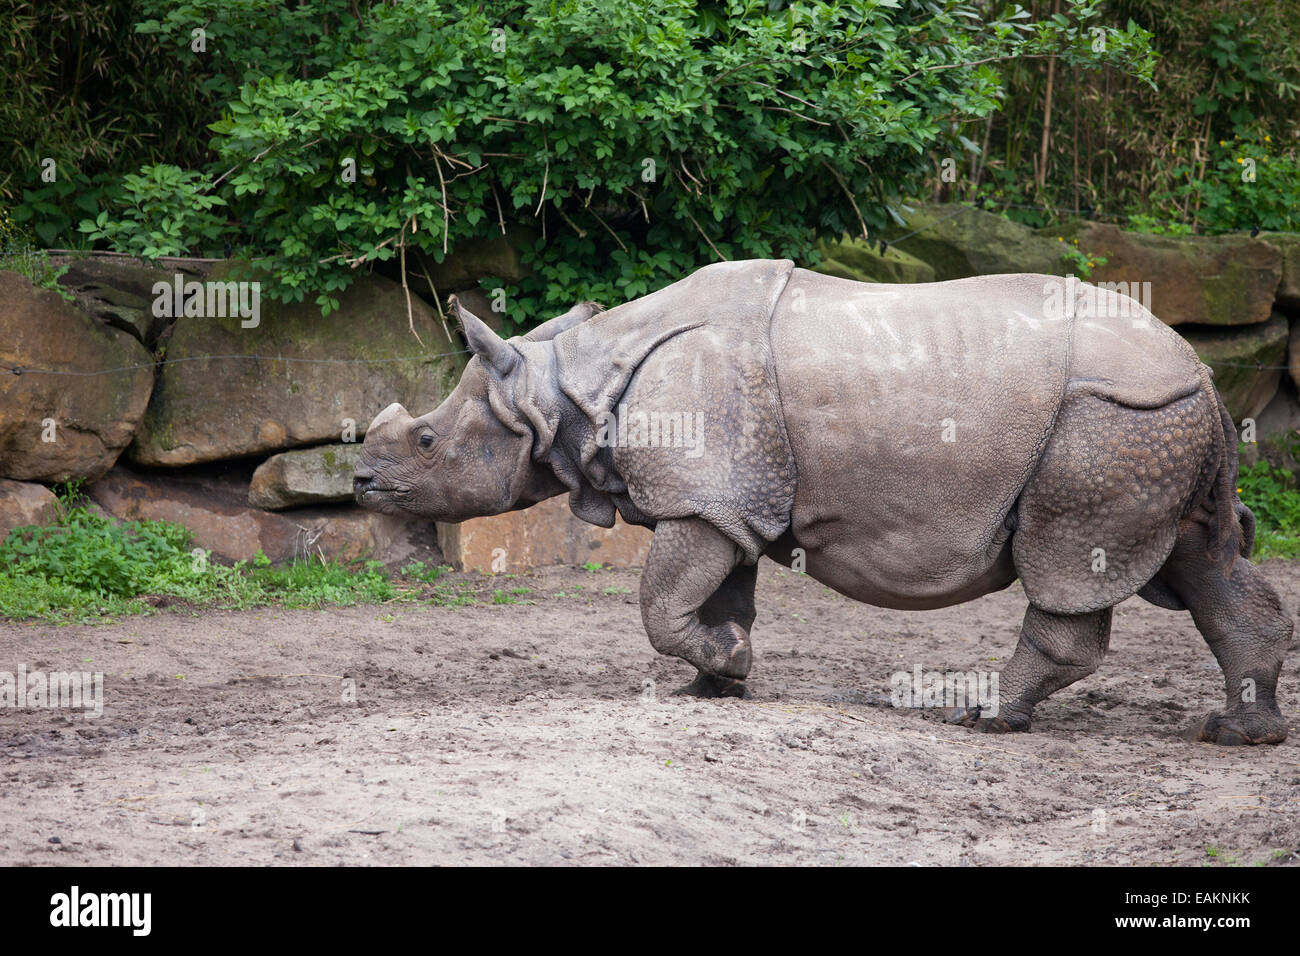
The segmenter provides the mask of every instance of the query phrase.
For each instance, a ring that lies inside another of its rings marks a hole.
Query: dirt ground
[[[320,611],[169,611],[99,627],[0,624],[0,670],[93,670],[105,673],[105,713],[93,719],[57,710],[0,709],[0,864],[1072,864],[1297,865],[1300,859],[1300,657],[1294,648],[1283,675],[1283,702],[1293,734],[1278,748],[1220,748],[1183,739],[1179,733],[1222,702],[1222,675],[1188,617],[1132,600],[1117,609],[1110,654],[1098,673],[1040,705],[1031,734],[995,736],[944,725],[933,713],[891,707],[889,676],[896,671],[997,669],[1011,653],[1024,606],[1019,587],[946,611],[898,612],[865,607],[766,561],[760,571],[752,700],[705,701],[669,695],[694,674],[687,665],[654,654],[640,626],[636,573],[551,569],[508,582],[533,589],[514,604],[443,607],[392,604]],[[1294,609],[1300,590],[1300,565],[1273,561],[1264,568]]]

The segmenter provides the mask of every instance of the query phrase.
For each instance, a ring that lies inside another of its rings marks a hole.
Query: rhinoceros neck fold
[[[573,507],[598,507],[612,519],[614,508],[645,522],[690,516],[703,517],[733,540],[751,562],[787,527],[795,480],[793,458],[784,433],[769,339],[770,321],[794,268],[790,260],[755,260],[713,264],[666,288],[605,312],[553,338],[555,385],[567,401],[550,459],[562,481],[577,480],[583,493],[570,500]],[[638,423],[647,420],[649,440],[640,439]]]

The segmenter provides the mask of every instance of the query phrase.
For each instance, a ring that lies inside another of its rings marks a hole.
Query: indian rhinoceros
[[[1029,603],[1014,654],[1001,672],[997,716],[969,707],[949,712],[950,720],[989,731],[1027,730],[1035,703],[1096,670],[1108,645],[1113,606],[1136,594],[1167,609],[1189,609],[1225,674],[1228,707],[1199,725],[1199,739],[1224,744],[1281,742],[1288,732],[1274,696],[1292,619],[1272,586],[1250,561],[1255,518],[1237,497],[1237,433],[1206,368],[1183,340],[1133,299],[1067,277],[1002,274],[911,286],[860,283],[797,268],[787,259],[712,264],[663,289],[606,311],[587,302],[515,339],[503,340],[457,302],[453,304],[473,355],[456,390],[438,408],[417,418],[392,404],[369,425],[354,477],[356,499],[367,508],[450,522],[521,509],[565,491],[577,517],[608,528],[616,516],[655,531],[639,589],[643,623],[655,650],[693,663],[699,675],[684,691],[706,696],[743,695],[750,664],[757,561],[764,554],[862,602],[903,610],[949,607],[1021,581]]]

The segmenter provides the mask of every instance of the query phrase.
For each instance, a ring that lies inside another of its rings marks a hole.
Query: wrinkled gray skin
[[[977,707],[948,712],[952,721],[993,731],[1028,730],[1034,704],[1097,669],[1107,648],[1113,606],[1134,594],[1170,609],[1188,609],[1224,671],[1228,705],[1201,725],[1199,739],[1225,744],[1282,742],[1287,732],[1274,695],[1292,622],[1278,595],[1249,560],[1255,519],[1236,496],[1236,433],[1206,370],[1183,340],[1131,299],[1054,276],[1000,275],[921,285],[867,285],[805,271],[786,261],[759,260],[712,265],[663,290],[605,312],[587,303],[519,338],[505,341],[456,304],[474,358],[454,393],[437,409],[416,419],[395,404],[371,423],[354,477],[357,500],[369,508],[445,521],[502,513],[567,491],[575,515],[608,528],[616,515],[655,531],[641,586],[642,618],[654,648],[694,664],[699,676],[685,691],[705,695],[742,694],[750,667],[756,561],[763,553],[855,599],[889,608],[924,609],[961,603],[1022,580],[1029,602],[1016,651],[1001,673],[998,716],[981,716]],[[703,425],[700,441],[644,447],[637,412],[682,415]],[[611,409],[629,428],[601,432]]]

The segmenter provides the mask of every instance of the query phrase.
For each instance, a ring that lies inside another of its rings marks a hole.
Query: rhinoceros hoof
[[[710,675],[700,672],[693,681],[675,691],[674,695],[689,696],[710,699],[729,697],[744,698],[752,696],[744,680]]]
[[[977,705],[972,707],[962,707],[946,708],[943,712],[944,722],[970,728],[978,732],[997,733],[1007,733],[1029,730],[1029,720],[1007,720],[1004,716],[980,717],[982,708]]]
[[[1280,716],[1262,710],[1240,714],[1210,714],[1200,726],[1196,736],[1197,741],[1214,743],[1223,746],[1277,744],[1286,740],[1287,728]]]

